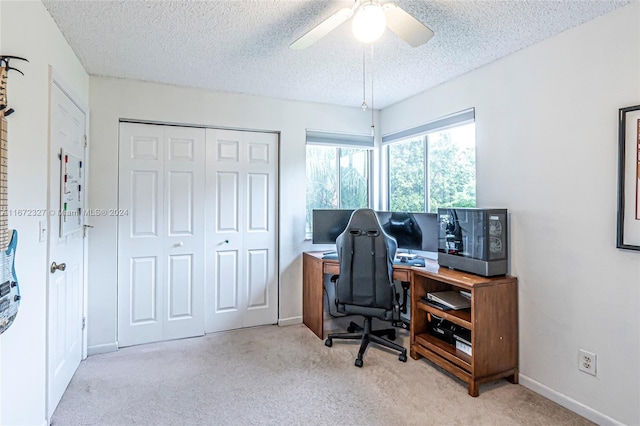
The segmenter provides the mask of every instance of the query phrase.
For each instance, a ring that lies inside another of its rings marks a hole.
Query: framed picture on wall
[[[618,180],[617,248],[636,250],[640,250],[640,105],[619,109]]]

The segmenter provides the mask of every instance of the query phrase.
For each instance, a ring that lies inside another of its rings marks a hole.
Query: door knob
[[[182,247],[184,245],[183,242],[178,242],[174,244],[174,247]]]
[[[56,262],[53,262],[51,265],[50,269],[51,273],[55,273],[57,271],[55,270],[65,271],[66,267],[66,264],[64,263],[56,264]]]

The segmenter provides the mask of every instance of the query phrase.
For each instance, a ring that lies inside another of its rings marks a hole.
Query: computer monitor
[[[422,251],[433,252],[437,252],[438,248],[439,229],[440,227],[437,213],[414,213],[414,217],[422,231]]]
[[[314,209],[312,213],[312,244],[335,244],[337,238],[345,229],[354,210],[342,209]]]
[[[386,233],[396,239],[399,249],[406,250],[415,250],[431,252],[437,252],[439,226],[436,213],[418,213],[377,211],[376,213],[381,224]],[[335,244],[336,239],[345,229],[354,209],[313,209],[313,234],[312,243],[317,244]]]
[[[436,252],[438,244],[438,233],[439,227],[437,218],[437,214],[431,213],[390,212],[376,212],[379,220],[385,232],[394,238],[398,245],[398,249],[407,250],[414,250]]]

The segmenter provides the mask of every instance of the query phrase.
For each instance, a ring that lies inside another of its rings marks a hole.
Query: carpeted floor
[[[466,384],[425,360],[400,362],[396,354],[376,346],[370,347],[365,355],[363,369],[353,365],[358,347],[357,342],[336,341],[330,349],[303,325],[285,327],[266,326],[208,335],[201,337],[125,348],[113,353],[92,356],[82,362],[52,418],[51,425],[408,425],[591,425],[589,421],[519,385],[514,385],[502,380],[481,386],[479,398],[468,397]],[[408,332],[399,329],[399,341],[408,348]]]

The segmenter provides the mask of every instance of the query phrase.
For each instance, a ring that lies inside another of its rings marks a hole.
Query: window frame
[[[367,207],[372,208],[374,199],[373,188],[375,187],[374,176],[374,140],[372,136],[359,135],[355,134],[344,134],[311,130],[307,130],[307,136],[305,146],[305,153],[310,145],[330,148],[333,147],[336,151],[336,188],[338,204],[337,209],[342,209],[341,204],[341,197],[342,187],[341,183],[342,175],[342,168],[340,162],[342,149],[361,149],[366,152],[366,163]],[[310,241],[312,237],[312,231],[306,232],[307,224],[311,221],[305,213],[305,239]],[[307,212],[307,201],[305,196],[305,212]],[[305,170],[305,181],[307,176]]]
[[[382,187],[386,188],[386,192],[384,195],[384,204],[387,210],[391,210],[391,181],[390,177],[391,165],[390,146],[394,144],[420,138],[422,141],[424,156],[424,200],[425,212],[429,212],[430,208],[429,157],[429,138],[431,134],[458,127],[470,124],[475,124],[475,108],[461,111],[415,127],[386,135],[382,137],[382,145],[384,169],[381,174],[384,180]]]

